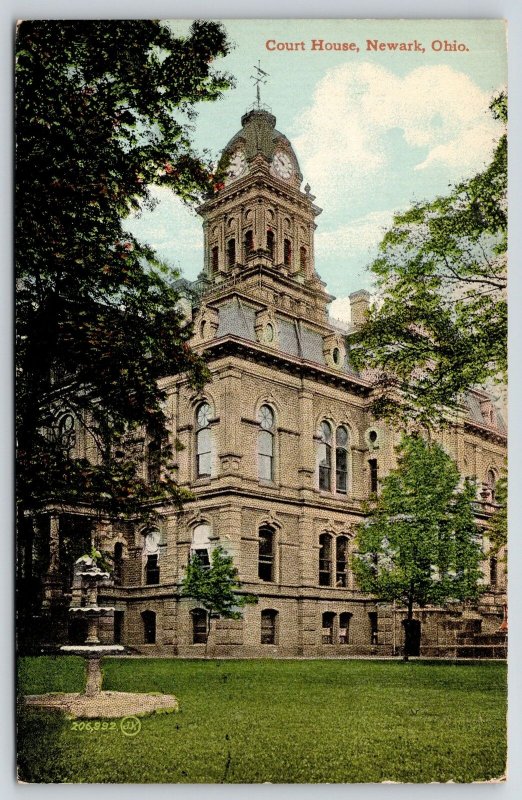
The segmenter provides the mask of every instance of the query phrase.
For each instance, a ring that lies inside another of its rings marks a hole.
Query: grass
[[[410,662],[346,660],[279,661],[275,660],[213,661],[164,659],[105,659],[104,664],[104,689],[174,693],[180,701],[180,713],[143,717],[141,733],[130,739],[119,730],[75,731],[71,720],[49,712],[26,710],[20,715],[18,744],[20,779],[31,782],[212,783],[378,782],[388,780],[403,782],[457,781],[464,782],[499,777],[504,772],[506,752],[506,664],[493,662],[454,664],[439,662]],[[83,667],[82,660],[72,657],[21,659],[19,686],[24,693],[80,690]]]

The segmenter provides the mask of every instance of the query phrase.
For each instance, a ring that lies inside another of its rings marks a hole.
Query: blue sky
[[[197,149],[207,148],[216,156],[240,126],[240,117],[253,102],[252,67],[259,60],[270,76],[261,97],[277,117],[277,128],[291,139],[304,177],[323,212],[318,218],[316,236],[316,268],[337,300],[332,304],[331,313],[342,319],[349,319],[347,294],[361,288],[371,288],[371,276],[367,268],[395,211],[407,208],[412,201],[429,199],[446,192],[451,183],[470,176],[488,162],[500,130],[487,108],[492,95],[506,84],[505,26],[501,20],[226,20],[224,24],[235,47],[231,54],[216,64],[216,68],[232,72],[238,84],[216,103],[201,104],[193,132]],[[136,235],[153,245],[161,256],[192,280],[203,268],[201,219],[165,189],[152,191],[159,201],[156,209],[126,223]],[[367,40],[382,42],[415,42],[426,51],[367,51]],[[354,42],[360,51],[311,50],[313,39],[329,42]],[[305,48],[297,51],[268,51],[265,42],[304,42]],[[435,52],[431,44],[446,41],[468,49]],[[185,33],[190,22],[172,21],[175,31]]]

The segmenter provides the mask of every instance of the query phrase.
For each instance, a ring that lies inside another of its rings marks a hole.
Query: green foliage
[[[495,551],[499,550],[507,545],[508,529],[508,514],[507,510],[508,488],[507,472],[498,479],[496,486],[495,501],[498,505],[496,512],[491,516],[488,532],[488,537]]]
[[[452,188],[448,196],[415,205],[406,212],[395,215],[393,226],[386,234],[380,246],[380,254],[370,267],[375,276],[379,302],[369,313],[367,322],[353,340],[352,362],[360,369],[371,368],[377,371],[377,392],[373,410],[376,415],[396,419],[417,419],[426,424],[438,423],[444,419],[447,407],[455,405],[465,390],[489,380],[504,380],[507,367],[507,310],[506,287],[507,215],[507,140],[504,132],[499,139],[492,161],[485,170]],[[498,94],[490,105],[493,115],[505,125],[507,118],[507,100],[505,94]]]
[[[167,442],[167,421],[158,379],[185,372],[194,386],[202,385],[208,374],[204,362],[189,349],[191,330],[178,311],[173,271],[157,259],[152,249],[122,229],[123,217],[151,204],[149,187],[154,184],[167,187],[189,204],[214,191],[209,155],[198,155],[190,144],[191,123],[197,102],[216,100],[232,81],[214,69],[214,62],[230,50],[222,25],[210,21],[194,22],[189,36],[176,39],[168,25],[152,20],[50,21],[22,21],[17,34],[16,171],[17,365],[18,498],[27,510],[45,499],[84,504],[111,513],[134,513],[148,500],[162,498],[181,503],[186,495],[177,485],[172,468],[172,447]],[[56,430],[56,415],[63,410],[72,412],[79,428],[87,429],[98,446],[100,462],[73,457]],[[143,457],[129,455],[128,438],[143,436],[144,429],[148,440],[160,445],[161,476],[147,482],[143,477]]]
[[[181,592],[183,596],[190,597],[202,605],[208,612],[208,618],[210,626],[210,616],[214,613],[225,618],[238,619],[242,617],[241,608],[248,604],[257,603],[257,597],[249,594],[237,594],[241,587],[237,579],[238,572],[234,564],[232,556],[228,555],[220,545],[212,549],[210,567],[204,566],[198,556],[194,553],[190,558],[182,584]]]
[[[477,597],[481,554],[479,529],[474,519],[473,504],[477,494],[474,484],[467,479],[460,486],[460,476],[456,465],[439,444],[427,442],[419,436],[404,437],[399,447],[398,467],[383,479],[381,493],[374,507],[369,510],[367,520],[358,527],[352,564],[359,586],[386,601],[396,600],[407,606],[411,618],[413,605],[437,604]]]
[[[255,660],[109,659],[103,661],[104,687],[113,691],[160,691],[174,694],[180,702],[179,714],[143,716],[141,733],[132,740],[116,731],[89,733],[72,730],[71,721],[53,714],[26,710],[19,720],[19,778],[30,782],[157,783],[359,783],[388,781],[411,782],[466,782],[498,778],[504,772],[506,756],[506,664],[498,662],[467,663],[348,660]],[[26,659],[23,687],[28,694],[59,686],[42,683],[47,659]],[[77,682],[69,683],[68,691],[78,690]]]

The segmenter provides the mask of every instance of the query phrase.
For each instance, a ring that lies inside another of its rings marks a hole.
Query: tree
[[[17,39],[16,150],[17,382],[17,494],[22,520],[43,501],[81,502],[98,511],[134,513],[148,500],[165,498],[180,503],[185,496],[169,469],[171,458],[163,393],[156,382],[163,376],[184,373],[196,387],[208,376],[203,361],[190,350],[191,327],[179,314],[173,271],[159,261],[151,248],[123,230],[122,219],[150,203],[149,185],[165,185],[188,203],[214,191],[209,159],[196,154],[190,143],[190,125],[198,102],[216,100],[231,83],[230,77],[215,71],[212,63],[230,49],[224,29],[216,22],[194,22],[188,36],[176,38],[167,24],[150,20],[104,21],[35,21],[20,23]],[[70,436],[60,428],[64,412],[72,416],[75,426],[86,428],[98,445],[99,461],[71,458]],[[142,477],[143,465],[120,441],[142,428],[155,449],[157,463],[164,465],[148,481]]]
[[[258,598],[250,594],[237,594],[241,587],[237,579],[238,574],[232,556],[228,555],[220,545],[212,550],[210,567],[203,564],[197,554],[191,555],[182,583],[181,592],[182,596],[189,597],[200,603],[207,612],[206,646],[210,632],[211,620],[213,613],[228,619],[239,619],[243,616],[241,610],[245,605],[257,603]]]
[[[382,480],[382,491],[366,520],[357,529],[352,565],[359,587],[385,601],[397,601],[407,608],[405,635],[411,630],[414,606],[430,604],[440,605],[452,601],[477,598],[482,553],[479,541],[480,533],[474,517],[473,504],[476,497],[476,486],[467,479],[462,483],[456,464],[437,443],[428,442],[419,436],[404,436],[398,448],[398,467]],[[406,637],[405,659],[409,654],[408,641]]]
[[[100,514],[153,516],[156,503],[164,500],[180,505],[188,493],[177,484],[172,455],[178,444],[167,437],[169,424],[158,379],[183,372],[196,388],[208,377],[205,363],[188,347],[192,330],[178,311],[174,272],[158,260],[151,248],[123,230],[124,216],[150,204],[149,185],[167,186],[188,204],[214,191],[209,155],[199,156],[190,145],[191,122],[198,102],[217,100],[232,80],[214,69],[214,62],[230,49],[225,31],[217,22],[195,22],[186,37],[176,37],[167,25],[157,21],[46,21],[27,21],[19,24],[16,47],[16,129],[15,234],[17,285],[16,310],[16,394],[18,595],[19,631],[26,628],[39,608],[40,578],[48,563],[44,537],[34,534],[34,514],[47,503],[70,510],[83,509],[83,521]],[[85,459],[74,452],[74,438],[82,429],[96,445]],[[154,466],[144,478],[144,449],[154,454]],[[61,560],[62,575],[67,575],[67,565]],[[77,536],[70,536],[74,554]]]
[[[426,424],[437,423],[444,419],[448,406],[455,406],[466,389],[490,380],[501,381],[505,378],[507,363],[506,251],[507,247],[507,140],[504,132],[499,139],[492,161],[487,168],[470,179],[454,186],[448,196],[413,205],[408,211],[395,215],[393,225],[383,238],[379,257],[369,266],[376,279],[378,301],[369,313],[367,322],[354,338],[352,356],[355,367],[377,370],[376,395],[373,411],[378,416],[407,419],[415,418]],[[507,101],[504,93],[493,98],[490,109],[497,120],[507,123]]]

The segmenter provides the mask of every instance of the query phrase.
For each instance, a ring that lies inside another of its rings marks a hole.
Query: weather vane
[[[256,88],[257,106],[259,108],[261,107],[260,90],[260,85],[267,83],[267,78],[270,74],[261,69],[260,65],[260,61],[258,59],[258,65],[253,67],[256,72],[256,74],[250,76],[250,78],[253,82]]]

